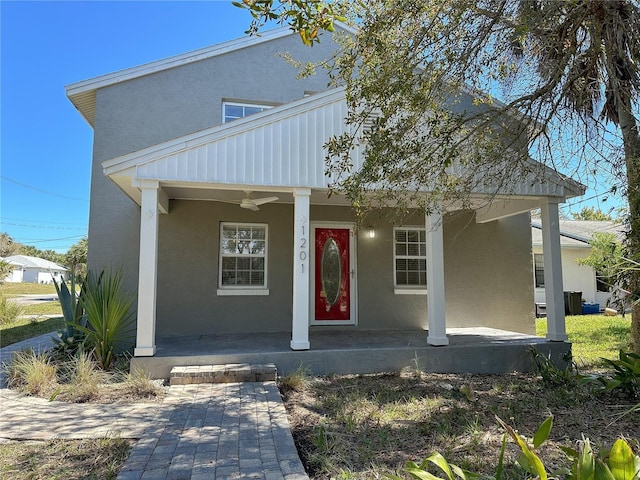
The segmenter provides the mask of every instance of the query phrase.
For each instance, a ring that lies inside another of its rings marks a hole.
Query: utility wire
[[[65,240],[76,239],[84,238],[85,235],[75,235],[77,236],[64,237],[60,238],[44,239],[24,240],[20,240],[19,243],[27,244],[38,243],[43,243],[48,242]]]
[[[68,199],[85,202],[89,201],[86,199],[82,199],[75,197],[68,196],[38,188],[27,184],[22,183],[8,177],[0,175],[0,178],[6,181],[13,183],[22,187],[50,195],[62,198]]]
[[[59,230],[87,230],[87,227],[63,227],[57,226],[37,225],[33,225],[16,223],[10,222],[0,221],[0,224],[5,225],[18,226],[28,228],[50,229]]]

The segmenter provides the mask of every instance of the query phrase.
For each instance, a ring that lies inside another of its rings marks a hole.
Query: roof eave
[[[247,36],[221,43],[211,46],[133,67],[77,82],[65,86],[66,95],[89,124],[93,127],[95,116],[95,96],[98,89],[158,72],[221,55],[294,34],[289,28],[283,27],[268,31],[258,36]]]

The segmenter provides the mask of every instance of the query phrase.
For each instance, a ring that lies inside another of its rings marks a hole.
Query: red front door
[[[325,228],[315,227],[315,250],[314,261],[315,265],[314,280],[315,287],[314,292],[315,320],[320,323],[325,322],[338,322],[352,323],[350,290],[351,282],[350,233],[349,228]]]

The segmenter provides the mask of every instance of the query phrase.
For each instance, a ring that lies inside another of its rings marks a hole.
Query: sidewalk
[[[206,384],[169,387],[163,403],[107,404],[73,404],[49,401],[34,397],[24,397],[6,389],[0,389],[0,439],[16,440],[61,438],[67,439],[115,437],[139,439],[133,448],[119,476],[118,480],[217,479],[308,480],[295,448],[283,403],[275,382],[255,382],[248,383]],[[23,347],[44,348],[47,340],[39,337]],[[10,353],[19,347],[0,349],[0,357],[6,362]]]

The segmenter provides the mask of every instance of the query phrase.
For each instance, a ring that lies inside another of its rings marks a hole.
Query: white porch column
[[[155,339],[156,315],[157,260],[158,238],[159,194],[160,188],[158,182],[148,181],[142,181],[139,186],[141,190],[140,246],[137,322],[137,337],[134,356],[153,356],[156,350]]]
[[[442,219],[442,211],[437,211],[425,216],[426,242],[427,282],[428,344],[436,346],[441,346],[450,344],[446,335],[445,298],[444,275],[444,249]]]
[[[310,198],[311,190],[307,188],[299,188],[294,191],[294,222],[293,277],[292,337],[290,345],[292,350],[308,350],[310,346],[309,340],[310,278],[309,266],[310,262],[310,233],[309,228],[310,206]]]
[[[569,338],[566,333],[565,322],[562,272],[558,204],[558,200],[549,199],[541,207],[545,291],[545,295],[547,318],[547,339],[554,341],[565,341]]]

